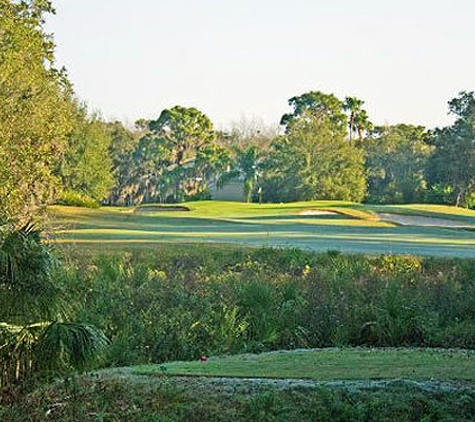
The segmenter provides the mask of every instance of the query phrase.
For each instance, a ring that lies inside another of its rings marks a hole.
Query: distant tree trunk
[[[363,127],[359,126],[358,129],[358,138],[360,142],[363,138],[363,131],[364,131]]]
[[[456,197],[456,201],[455,206],[458,207],[464,207],[466,204],[466,188],[462,187],[459,187],[458,190]]]
[[[247,179],[244,181],[244,185],[243,187],[245,199],[247,203],[250,203],[252,199],[252,196],[254,184],[252,179]]]
[[[351,144],[353,138],[354,124],[354,114],[355,113],[351,112],[349,120],[349,140]]]

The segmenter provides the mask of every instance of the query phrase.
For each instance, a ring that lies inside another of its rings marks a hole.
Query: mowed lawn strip
[[[205,362],[200,361],[188,362],[175,362],[162,365],[152,365],[133,367],[133,372],[138,375],[166,374],[172,376],[193,376],[250,378],[301,379],[312,379],[322,381],[340,380],[395,379],[454,381],[475,381],[475,352],[467,351],[447,351],[435,349],[347,349],[333,349],[286,351],[265,353],[256,355],[250,354],[222,357],[211,357]]]
[[[71,207],[50,207],[53,218],[53,238],[55,242],[84,244],[101,243],[107,244],[122,243],[132,245],[166,243],[216,243],[237,245],[299,248],[318,251],[337,250],[344,252],[385,253],[471,257],[475,257],[475,231],[438,227],[401,227],[377,220],[374,207],[338,201],[317,201],[286,204],[253,204],[211,201],[202,201],[185,204],[191,211],[168,211],[134,212],[134,208],[105,207],[100,209],[86,209]],[[316,215],[308,215],[308,210],[315,211]],[[441,206],[431,206],[438,210]],[[464,214],[463,218],[472,218]]]

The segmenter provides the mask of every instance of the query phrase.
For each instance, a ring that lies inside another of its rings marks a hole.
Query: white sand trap
[[[157,206],[152,206],[136,207],[134,211],[136,213],[141,213],[162,212],[187,212],[191,210],[187,207],[183,206],[174,206],[166,205],[160,206],[162,205],[155,205]]]
[[[337,215],[337,213],[329,211],[323,210],[316,210],[308,209],[310,210],[305,210],[300,212],[299,215],[308,216],[314,216],[333,215]]]
[[[389,222],[405,226],[417,226],[432,227],[455,228],[475,228],[475,224],[468,223],[464,221],[451,220],[447,219],[440,218],[436,218],[421,216],[412,216],[395,214],[383,213],[378,213],[377,215],[381,221]]]

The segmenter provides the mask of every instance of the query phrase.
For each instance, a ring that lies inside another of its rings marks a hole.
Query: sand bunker
[[[337,213],[329,211],[323,210],[315,210],[309,209],[311,210],[305,210],[300,212],[299,215],[308,216],[314,216],[333,215],[337,215]]]
[[[379,213],[378,216],[381,221],[389,222],[405,226],[417,226],[432,227],[455,228],[475,228],[475,224],[468,223],[464,221],[452,220],[440,218],[436,218],[421,216],[412,216],[395,214],[383,213]]]
[[[189,211],[191,210],[187,207],[183,206],[170,206],[162,205],[164,206],[162,206],[158,205],[154,206],[137,207],[135,210],[136,213],[158,212],[166,212],[181,211],[181,212],[185,211]]]

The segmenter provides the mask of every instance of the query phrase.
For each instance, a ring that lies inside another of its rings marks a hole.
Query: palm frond
[[[89,363],[93,361],[108,344],[108,340],[102,331],[90,325],[78,323],[53,322],[43,332],[38,341],[36,357],[39,369],[55,372],[60,372],[71,369],[79,371],[84,371]]]
[[[53,270],[57,265],[57,261],[50,247],[41,241],[40,230],[30,223],[20,228],[6,231],[1,235],[0,244],[0,319],[17,322],[19,325],[37,320],[48,319],[56,319],[62,290],[53,282],[52,277]]]
[[[77,371],[82,372],[86,369],[88,364],[92,363],[108,345],[108,341],[103,332],[87,324],[54,322],[41,322],[24,326],[4,323],[0,323],[0,385],[6,387],[29,378],[32,374],[42,377],[47,377]]]
[[[0,323],[0,385],[4,387],[8,386],[28,377],[33,372],[35,359],[34,360],[35,346],[42,332],[49,323],[40,323],[23,326],[13,325],[15,324]]]
[[[33,375],[57,374],[75,370],[83,371],[88,363],[92,361],[107,344],[107,339],[101,331],[87,324],[56,322],[51,321],[59,318],[60,311],[65,315],[61,288],[55,273],[57,262],[49,246],[42,242],[39,229],[33,225],[28,224],[20,228],[0,228],[0,386],[9,386],[27,379]]]

